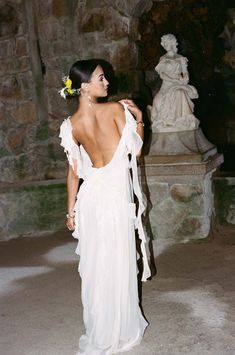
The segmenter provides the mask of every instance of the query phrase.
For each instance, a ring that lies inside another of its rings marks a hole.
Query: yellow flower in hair
[[[68,92],[70,88],[71,90],[72,82],[71,80],[68,76],[67,79],[65,83],[65,84],[68,89]]]
[[[70,88],[72,87],[68,87],[67,90],[68,93],[72,95],[73,93],[73,89]]]

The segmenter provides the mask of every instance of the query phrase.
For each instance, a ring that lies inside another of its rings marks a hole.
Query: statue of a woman
[[[198,98],[198,94],[196,88],[190,85],[188,85],[189,77],[187,69],[187,58],[177,54],[177,40],[173,34],[167,34],[162,36],[161,40],[161,44],[166,51],[166,54],[161,57],[159,62],[155,69],[162,80],[162,84],[160,89],[153,99],[153,104],[150,110],[151,114],[152,128],[152,132],[163,132],[191,130],[198,128],[199,122],[197,118],[193,114],[194,103],[190,100],[193,99]]]

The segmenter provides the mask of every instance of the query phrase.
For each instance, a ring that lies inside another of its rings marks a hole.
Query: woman
[[[160,90],[154,98],[151,113],[152,128],[153,132],[164,131],[190,130],[198,128],[199,122],[193,114],[194,103],[190,100],[198,97],[197,91],[193,86],[188,85],[189,77],[187,67],[187,58],[177,54],[177,41],[174,35],[170,34],[167,34],[161,37],[161,44],[166,51],[166,54],[161,57],[159,62],[155,69],[162,80],[162,84]]]
[[[62,123],[60,131],[61,143],[68,157],[69,165],[67,180],[68,200],[67,227],[73,231],[73,236],[80,239],[76,251],[80,256],[79,270],[82,281],[82,299],[84,310],[83,316],[86,330],[86,334],[80,338],[79,346],[82,351],[77,354],[111,354],[128,350],[140,342],[147,324],[141,313],[138,305],[135,236],[134,228],[136,227],[142,241],[141,246],[144,265],[142,280],[146,280],[150,275],[144,244],[145,240],[141,218],[143,210],[142,198],[137,175],[136,156],[140,151],[142,145],[143,133],[142,113],[130,99],[121,103],[98,103],[97,98],[107,96],[109,83],[106,79],[102,68],[97,60],[87,60],[74,63],[67,78],[65,87],[60,91],[63,97],[78,96],[78,108],[76,112]],[[139,203],[137,218],[133,199],[133,189]],[[77,195],[78,186],[80,178],[84,180]],[[133,183],[130,177],[130,168],[132,169]]]

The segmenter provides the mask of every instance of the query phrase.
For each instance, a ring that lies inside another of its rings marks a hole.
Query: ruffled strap
[[[63,122],[60,127],[60,132],[59,136],[61,139],[61,145],[64,149],[65,153],[66,153],[69,164],[71,165],[74,171],[79,177],[79,178],[83,178],[83,163],[80,148],[76,143],[73,138],[72,132],[72,128],[71,123],[69,118],[68,118],[63,121]]]
[[[148,264],[148,260],[146,250],[146,239],[143,227],[142,220],[142,213],[144,212],[145,208],[143,201],[143,198],[139,183],[138,174],[136,155],[140,152],[141,148],[142,148],[143,142],[136,130],[137,129],[137,125],[136,121],[128,110],[125,104],[126,122],[127,126],[128,124],[127,135],[127,139],[126,143],[128,148],[128,150],[131,154],[131,158],[130,165],[132,170],[133,180],[133,186],[134,192],[138,200],[138,211],[135,222],[135,227],[138,231],[139,237],[141,241],[141,251],[143,259],[143,268],[142,281],[146,281],[151,275],[150,269]]]

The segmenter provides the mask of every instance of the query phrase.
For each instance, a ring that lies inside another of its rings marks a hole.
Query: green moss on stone
[[[6,149],[4,148],[6,147],[4,147],[0,149],[0,158],[7,156],[11,155],[10,154],[8,150]]]
[[[14,165],[14,169],[15,173],[18,178],[24,178],[27,174],[27,165],[26,167],[28,160],[28,156],[27,158],[26,154],[21,154],[18,159],[15,160]]]

